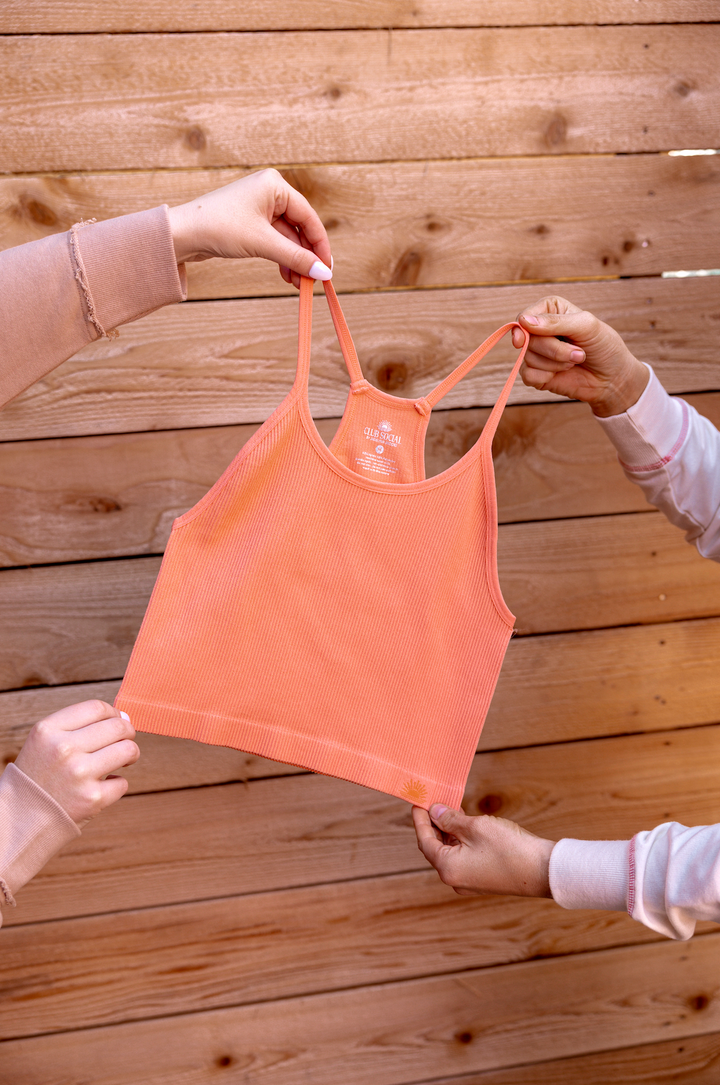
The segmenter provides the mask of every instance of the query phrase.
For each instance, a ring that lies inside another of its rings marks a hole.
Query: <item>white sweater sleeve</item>
[[[565,908],[601,908],[619,911],[626,907],[633,919],[673,939],[686,940],[692,936],[697,920],[720,922],[720,825],[686,827],[674,822],[661,824],[651,831],[640,832],[630,841],[584,841],[565,839],[554,846],[550,862],[550,886],[555,901]]]
[[[665,823],[650,831],[638,833],[631,841],[587,841],[564,839],[554,846],[550,862],[550,884],[553,897],[563,908],[627,909],[632,918],[673,939],[690,939],[699,920],[720,921],[720,825],[688,828],[677,823]],[[700,554],[720,562],[720,432],[683,400],[668,395],[650,367],[650,379],[639,401],[624,414],[598,420],[615,446],[627,477],[640,486],[649,503],[660,509],[671,522],[685,530],[688,541],[694,542]]]
[[[693,542],[701,555],[720,562],[720,432],[712,423],[700,415],[683,399],[669,396],[649,366],[650,379],[640,399],[626,413],[597,420],[617,449],[620,462],[628,478],[640,486],[649,503],[661,510],[671,522],[685,530],[688,541]]]

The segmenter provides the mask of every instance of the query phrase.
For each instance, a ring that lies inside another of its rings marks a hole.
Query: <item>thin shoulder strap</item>
[[[491,445],[501,417],[510,395],[513,385],[518,374],[529,345],[529,333],[517,323],[513,322],[498,330],[503,334],[508,330],[518,326],[523,333],[524,342],[517,359],[481,433],[480,441],[487,445]]]
[[[313,280],[301,276],[300,283],[298,336],[298,358],[295,385],[299,388],[307,389],[309,380],[311,349],[312,325]]]
[[[298,337],[298,359],[296,383],[306,388],[309,380],[311,349],[312,325],[313,279],[301,276],[300,283],[299,324]],[[364,379],[355,348],[335,291],[331,282],[323,282],[325,292],[341,350],[351,379],[351,387],[355,386]]]
[[[351,385],[364,380],[362,371],[355,347],[333,286],[331,281],[327,281],[323,284],[331,315],[341,349],[351,380]]]
[[[529,333],[516,322],[510,322],[500,327],[490,336],[463,362],[442,382],[425,397],[423,406],[431,409],[511,330],[516,327],[520,328],[524,337],[524,342],[519,355],[483,430],[481,440],[491,442],[521,365],[526,353],[529,342]]]

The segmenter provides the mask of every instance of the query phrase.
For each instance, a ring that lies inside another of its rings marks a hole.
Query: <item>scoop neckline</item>
[[[365,478],[341,462],[331,451],[320,435],[311,413],[306,389],[301,389],[299,396],[301,420],[307,435],[316,450],[334,472],[353,484],[361,488],[383,493],[408,494],[433,489],[445,483],[471,466],[472,462],[481,457],[484,428],[474,444],[461,458],[440,474],[428,478],[407,483],[395,483]],[[415,409],[415,403],[424,397],[409,399],[392,396],[368,383],[369,392],[380,401],[388,401],[395,406],[401,405]]]

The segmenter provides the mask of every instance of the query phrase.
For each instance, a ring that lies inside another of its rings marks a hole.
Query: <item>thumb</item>
[[[585,311],[570,313],[521,313],[517,321],[534,336],[563,336],[578,342],[582,342],[591,339],[597,327],[597,320],[592,313]]]
[[[466,842],[468,835],[466,826],[469,819],[462,810],[455,810],[440,804],[436,804],[430,807],[430,815],[434,823],[445,833],[450,834]]]
[[[332,269],[319,260],[313,251],[303,247],[296,241],[290,239],[266,221],[262,226],[255,246],[257,256],[270,260],[299,274],[316,280],[327,281],[332,278]]]

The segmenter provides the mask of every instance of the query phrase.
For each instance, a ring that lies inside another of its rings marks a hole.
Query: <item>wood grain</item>
[[[14,440],[263,422],[287,395],[294,381],[297,352],[297,300],[282,298],[196,304],[165,309],[124,328],[118,340],[94,343],[51,372],[2,410],[1,439]],[[713,277],[683,279],[643,279],[606,282],[388,293],[345,297],[343,303],[366,376],[375,386],[410,399],[427,393],[496,328],[545,295],[558,292],[600,316],[618,330],[636,356],[651,363],[668,391],[688,393],[716,389],[720,301]],[[316,418],[340,417],[348,392],[348,378],[324,299],[316,299],[310,401]],[[489,406],[498,398],[515,353],[505,340],[441,401],[444,409]],[[510,400],[516,403],[535,403],[559,398],[532,390],[517,381]]]
[[[11,928],[3,933],[3,1006],[2,1039],[99,1025],[373,983],[444,973],[460,965],[465,969],[660,940],[660,936],[620,913],[568,912],[549,901],[514,898],[459,898],[430,871],[315,887]],[[700,924],[702,931],[714,929],[713,924]],[[118,962],[109,973],[107,960]]]
[[[480,750],[502,749],[636,732],[663,731],[720,721],[717,669],[720,652],[720,618],[693,621],[522,638],[511,641],[479,745]],[[294,767],[225,748],[149,734],[136,735],[143,757],[127,774],[131,794],[228,782],[300,772]],[[0,765],[14,760],[33,722],[67,705],[96,697],[112,703],[120,685],[117,681],[31,689],[0,694]]]
[[[556,632],[720,615],[720,568],[703,558],[660,513],[639,513],[616,516],[501,525],[498,545],[500,581],[507,605],[517,617],[516,629],[519,634]],[[156,556],[100,562],[4,570],[0,575],[0,689],[17,689],[29,686],[94,681],[122,675],[161,563]],[[541,575],[527,561],[528,553],[539,556]]]
[[[191,508],[219,477],[257,426],[248,425],[109,436],[0,443],[0,564],[5,567],[163,552],[175,517]],[[644,494],[621,471],[615,450],[585,405],[565,402],[506,408],[493,444],[499,521],[503,523],[648,510]],[[447,469],[469,450],[481,433],[490,409],[435,411],[431,417],[426,444],[426,473],[429,478]],[[704,416],[720,425],[720,392],[685,397]],[[324,442],[330,443],[340,420],[327,418],[317,423]]]
[[[634,922],[624,913],[568,912],[550,901],[515,898],[460,898],[429,871],[93,917],[6,928],[3,932],[3,992],[2,1039],[93,1026],[350,987],[630,944],[658,941],[661,936]]]
[[[214,483],[257,427],[250,425],[100,437],[72,438],[0,443],[0,562],[4,567],[163,552],[174,518],[193,506]],[[585,406],[572,403],[507,408],[494,444],[500,522],[639,510],[647,507],[641,491],[624,477],[613,448]],[[489,409],[433,412],[426,444],[426,470],[428,478],[448,468],[470,448],[482,431]],[[697,397],[720,422],[720,392]],[[329,445],[339,420],[320,420],[320,434]]]
[[[715,59],[720,39],[717,25],[603,26],[461,29],[332,31],[324,32],[22,36],[0,38],[0,122],[6,135],[6,172],[180,168],[312,162],[661,151],[677,147],[711,147],[716,143],[720,80]]]
[[[334,1085],[341,1080],[344,1085],[398,1085],[429,1077],[511,1066],[529,1054],[537,1061],[715,1032],[720,1025],[717,996],[720,961],[720,935],[710,934],[689,943],[667,943],[624,948],[404,982],[50,1036],[9,1041],[4,1046],[0,1080],[6,1085],[22,1079],[24,1085],[64,1085],[69,1080],[91,1081],[97,1085],[171,1085],[202,1085],[228,1066],[237,1080],[263,1081],[270,1085]]]
[[[539,835],[555,840],[570,835],[582,839],[626,839],[639,830],[667,821],[679,821],[685,824],[705,824],[717,820],[718,802],[710,798],[712,772],[702,766],[711,766],[720,748],[720,725],[653,734],[625,736],[518,750],[491,751],[476,756],[462,804],[469,814],[490,813],[516,820]]]
[[[111,6],[94,0],[54,0],[52,5],[32,1],[6,0],[0,12],[0,34],[96,32],[241,31],[255,30],[454,27],[681,22],[716,21],[718,11],[712,0],[632,0],[513,0],[512,5],[503,0],[396,0],[305,0],[301,5],[288,0],[246,0],[240,7],[231,0],[208,0],[200,7],[192,0],[179,0],[170,8],[159,0],[120,0]]]
[[[343,781],[312,774],[128,797],[109,809],[18,893],[18,909],[5,909],[4,921],[11,925],[371,877],[425,869],[425,861],[417,850],[408,803]],[[468,812],[501,813],[550,840],[564,837],[629,839],[635,832],[672,819],[685,824],[707,824],[717,820],[717,761],[720,750],[720,724],[700,728],[476,754],[464,798]]]
[[[607,1085],[611,1082],[615,1085],[716,1085],[720,1071],[720,1033],[704,1035],[590,1054],[496,1071],[489,1071],[432,1080],[432,1085],[559,1085]]]
[[[538,156],[522,159],[406,162],[300,167],[284,170],[286,178],[312,202],[328,229],[335,260],[335,286],[340,292],[419,286],[447,286],[592,277],[656,275],[669,270],[716,267],[720,165],[717,156],[673,157],[664,155]],[[11,177],[0,178],[0,247],[5,248],[67,229],[80,218],[105,219],[163,204],[177,205],[244,175],[242,170],[220,169]],[[191,299],[296,294],[280,278],[275,266],[259,260],[214,260],[188,265]]]

